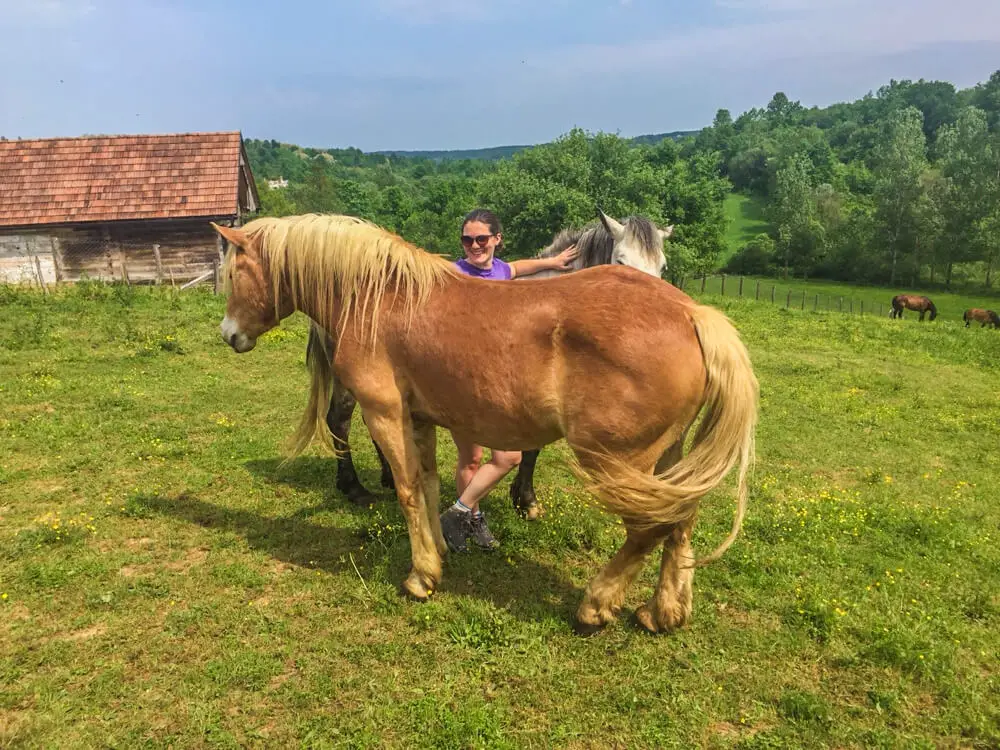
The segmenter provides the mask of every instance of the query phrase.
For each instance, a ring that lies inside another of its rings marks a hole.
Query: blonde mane
[[[407,322],[443,280],[459,274],[448,260],[422,250],[372,223],[350,216],[309,214],[289,217],[264,217],[250,222],[242,228],[259,251],[264,266],[269,269],[276,307],[283,288],[289,291],[296,310],[305,304],[322,327],[333,326],[336,306],[341,305],[336,327],[338,333],[353,312],[355,324],[361,326],[373,347],[378,335],[379,315],[386,292],[392,296],[393,304],[400,302]]]

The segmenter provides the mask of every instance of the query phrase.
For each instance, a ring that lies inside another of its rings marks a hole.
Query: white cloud
[[[580,45],[535,57],[533,76],[541,69],[559,79],[592,74],[621,74],[661,70],[667,75],[679,75],[689,65],[728,67],[812,60],[829,60],[855,63],[860,59],[904,53],[944,43],[1000,42],[1000,3],[995,0],[950,0],[948,13],[942,13],[938,0],[884,0],[880,3],[857,3],[853,0],[819,0],[813,10],[778,19],[760,19],[736,25],[697,28],[649,39],[624,40],[614,44]],[[806,0],[717,0],[726,3],[741,3],[748,7],[806,7]],[[844,4],[855,6],[845,13]]]

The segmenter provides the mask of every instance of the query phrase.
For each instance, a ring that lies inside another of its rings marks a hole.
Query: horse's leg
[[[646,557],[664,538],[670,531],[670,527],[662,525],[640,529],[627,526],[627,540],[609,564],[588,584],[583,600],[577,612],[577,631],[584,633],[595,632],[613,619],[621,608],[628,588],[641,570]],[[686,430],[666,452],[654,468],[658,474],[681,459]]]
[[[418,600],[427,600],[442,577],[442,557],[428,521],[428,513],[421,474],[421,459],[422,447],[418,445],[410,415],[400,403],[390,406],[364,408],[366,422],[373,437],[381,447],[390,465],[395,481],[397,498],[407,523],[411,547],[412,569],[402,585],[404,592]],[[427,434],[420,430],[422,442],[427,443]]]
[[[381,449],[376,441],[372,438],[372,442],[377,454],[381,469],[381,473],[380,482],[383,487],[389,489],[394,489],[395,487],[391,469]]]
[[[684,625],[691,616],[692,608],[694,568],[690,566],[695,562],[689,541],[695,524],[693,520],[673,527],[663,543],[663,553],[658,584],[652,598],[636,611],[636,617],[643,627],[654,633],[671,631]]]
[[[647,556],[661,541],[668,531],[667,527],[660,526],[638,529],[628,526],[626,541],[606,567],[588,583],[583,599],[577,611],[576,631],[582,634],[590,634],[596,632],[615,618],[622,606],[628,588],[641,570]]]
[[[385,457],[380,448],[375,444],[381,467],[381,475],[380,479],[381,485],[385,488],[394,490],[395,486],[391,469]]]
[[[334,378],[329,408],[325,419],[334,439],[334,444],[338,451],[342,451],[337,458],[337,473],[336,486],[352,503],[366,507],[375,502],[375,497],[363,486],[358,478],[351,454],[349,439],[352,417],[356,404],[355,397]]]
[[[528,520],[535,520],[541,516],[541,507],[538,503],[533,486],[533,476],[535,467],[540,451],[536,450],[522,451],[522,459],[516,476],[510,487],[510,495],[515,508]]]
[[[447,546],[442,533],[440,521],[440,481],[438,472],[436,451],[437,441],[436,427],[429,423],[419,422],[414,425],[414,432],[420,455],[421,476],[426,512],[432,538],[439,554],[443,557],[447,552]]]
[[[690,617],[692,609],[693,582],[694,570],[690,565],[694,560],[690,545],[690,538],[695,523],[693,519],[688,522],[671,527],[664,541],[659,580],[653,597],[635,612],[637,619],[642,626],[653,633],[672,630],[685,624]],[[656,471],[660,474],[679,461],[682,455],[683,438],[668,450],[657,464]]]

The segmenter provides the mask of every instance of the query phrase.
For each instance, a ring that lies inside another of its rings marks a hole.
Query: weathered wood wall
[[[84,278],[121,281],[126,274],[130,283],[183,283],[213,269],[213,265],[220,257],[221,246],[218,237],[205,219],[194,222],[187,221],[145,222],[79,227],[56,227],[27,230],[0,230],[0,282],[37,282],[39,267],[45,283],[72,282]]]

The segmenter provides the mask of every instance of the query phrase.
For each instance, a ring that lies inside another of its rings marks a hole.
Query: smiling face
[[[502,234],[492,232],[489,225],[481,221],[469,221],[462,226],[462,245],[466,260],[473,266],[483,269],[489,269],[492,265],[493,258],[497,247],[502,239]]]

